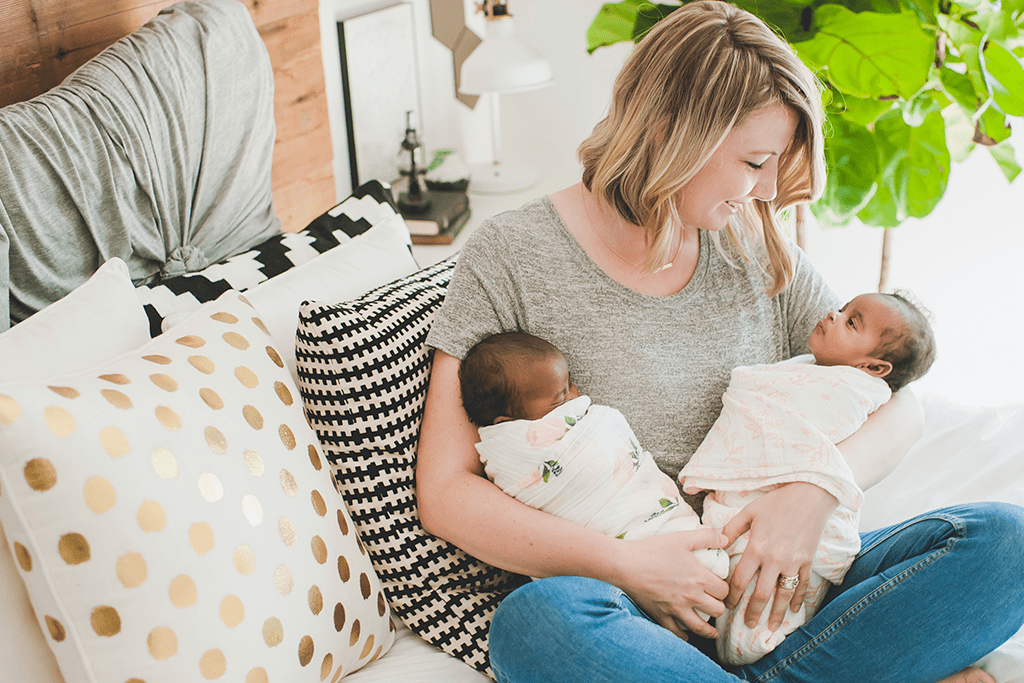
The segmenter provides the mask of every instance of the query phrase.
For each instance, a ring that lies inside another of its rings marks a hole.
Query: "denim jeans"
[[[841,586],[832,587],[815,617],[785,639],[778,648],[755,663],[727,672],[695,645],[681,639],[649,620],[621,590],[601,581],[577,577],[555,577],[532,582],[511,593],[498,607],[489,634],[491,663],[499,683],[557,682],[732,683],[743,681],[786,683],[933,683],[973,663],[1013,636],[1024,622],[1024,509],[1004,503],[977,503],[945,508],[862,536],[862,549]]]

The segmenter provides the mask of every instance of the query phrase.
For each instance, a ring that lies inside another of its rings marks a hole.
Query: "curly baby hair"
[[[517,378],[523,377],[532,363],[562,355],[557,348],[541,338],[522,332],[504,332],[485,337],[468,351],[459,368],[459,376],[463,405],[471,422],[478,427],[492,425],[499,416],[517,417],[524,413],[523,402],[526,398]]]
[[[882,336],[882,343],[875,353],[878,357],[891,363],[892,369],[885,379],[893,393],[927,373],[936,358],[936,345],[934,333],[930,322],[931,314],[918,303],[913,300],[913,295],[905,289],[893,292],[880,294],[891,302],[899,313],[903,321],[903,329],[888,329]]]

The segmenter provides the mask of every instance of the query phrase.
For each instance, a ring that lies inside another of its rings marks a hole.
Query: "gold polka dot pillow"
[[[262,683],[334,681],[385,653],[394,641],[393,627],[384,595],[305,418],[292,380],[256,312],[235,292],[205,306],[167,334],[99,368],[49,381],[0,384],[0,516],[37,615],[67,681],[147,683],[216,680]]]

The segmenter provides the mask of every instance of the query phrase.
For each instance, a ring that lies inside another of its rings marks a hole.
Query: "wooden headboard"
[[[238,0],[246,5],[267,47],[274,70],[276,134],[272,178],[275,207],[286,231],[298,231],[336,202],[330,135],[321,51],[317,0]],[[34,97],[59,84],[69,74],[111,44],[144,24],[174,0],[0,0],[0,107]]]

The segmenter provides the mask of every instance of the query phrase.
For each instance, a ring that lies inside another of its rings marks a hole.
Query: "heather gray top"
[[[465,244],[443,304],[426,342],[460,359],[482,337],[502,331],[521,330],[546,339],[564,351],[574,383],[596,403],[614,406],[625,415],[641,443],[668,474],[674,477],[694,452],[720,412],[731,369],[740,365],[777,362],[808,351],[807,341],[818,319],[841,303],[803,254],[798,251],[794,280],[784,292],[771,298],[764,294],[765,277],[754,263],[735,268],[725,261],[702,232],[697,271],[684,289],[668,298],[640,294],[616,282],[595,265],[577,243],[546,196],[485,221]]]

